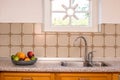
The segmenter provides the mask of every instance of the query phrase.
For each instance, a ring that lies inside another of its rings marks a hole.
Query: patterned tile
[[[116,57],[114,56],[120,57],[119,50],[120,52],[120,24],[103,24],[101,25],[102,29],[101,32],[95,33],[88,33],[77,32],[73,33],[63,32],[43,32],[43,24],[37,23],[0,23],[0,50],[1,56],[8,57],[12,54],[18,51],[22,51],[27,52],[31,50],[34,51],[38,58],[39,57],[84,57],[84,47],[83,47],[79,47],[81,43],[84,46],[84,44],[83,40],[77,40],[74,44],[74,40],[78,37],[83,35],[86,39],[88,44],[88,52],[91,51],[96,51],[94,54],[95,57]],[[116,51],[114,47],[114,46],[116,45],[117,46]],[[117,34],[117,36],[114,35]],[[22,35],[21,33],[22,31]],[[7,51],[4,51],[5,50]],[[3,53],[5,54],[2,54]]]

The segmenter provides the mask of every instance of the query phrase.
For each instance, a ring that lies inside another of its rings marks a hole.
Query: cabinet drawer
[[[14,77],[10,76],[12,77],[4,77],[3,80],[51,80],[50,77]]]
[[[66,74],[57,74],[56,79],[59,80],[111,80],[111,74],[101,74],[103,73],[99,74],[85,73],[80,74],[79,72],[79,74],[75,73],[77,74],[72,74],[68,73],[70,74],[64,73]]]
[[[50,73],[2,73],[2,80],[54,80],[54,74]]]
[[[58,80],[108,80],[108,78],[106,77],[94,77],[90,76],[92,77],[63,77]]]

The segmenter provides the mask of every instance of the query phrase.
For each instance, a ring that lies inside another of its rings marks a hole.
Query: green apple
[[[19,61],[19,57],[18,56],[14,56],[13,60],[15,61]]]
[[[31,60],[34,60],[37,59],[33,56],[32,55]]]
[[[15,56],[16,55],[11,55],[11,59],[13,60]]]

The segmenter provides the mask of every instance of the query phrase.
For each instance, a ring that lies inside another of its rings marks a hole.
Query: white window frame
[[[53,26],[51,24],[51,10],[50,12],[51,8],[51,2],[50,1],[52,0],[44,0],[44,28],[43,26],[44,31],[49,32],[98,32],[99,30],[99,7],[98,3],[99,5],[99,0],[91,0],[91,5],[92,3],[91,7],[92,5],[91,17],[92,19],[91,18],[91,23],[89,24],[92,24],[88,27],[83,27],[79,26],[81,27],[66,26],[67,27]]]

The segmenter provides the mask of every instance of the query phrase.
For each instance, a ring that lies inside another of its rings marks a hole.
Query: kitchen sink
[[[94,61],[93,64],[93,68],[94,66],[99,67],[106,67],[111,66],[105,62],[101,61]]]
[[[93,61],[92,64],[91,64],[88,66],[84,66],[84,62],[82,61],[62,61],[61,64],[61,66],[66,67],[106,67],[111,66],[105,62],[101,61]]]

